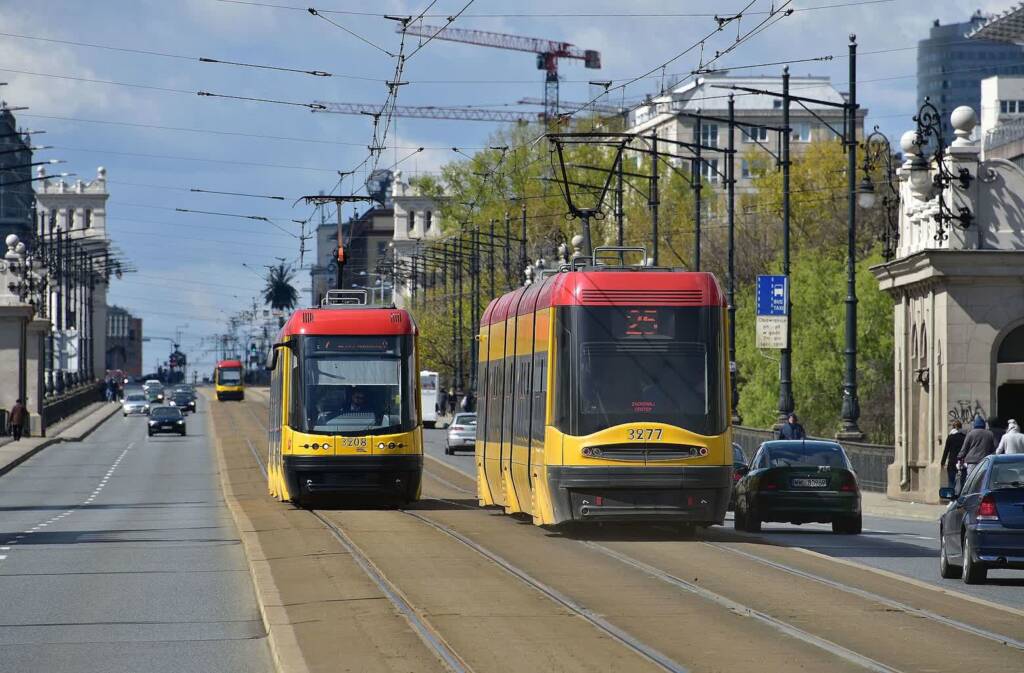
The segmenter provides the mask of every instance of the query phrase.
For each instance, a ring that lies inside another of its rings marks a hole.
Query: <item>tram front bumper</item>
[[[287,456],[283,457],[285,474],[291,493],[326,494],[361,493],[398,494],[418,493],[423,461],[422,455],[368,456]]]
[[[732,486],[732,465],[722,466],[690,466],[668,467],[550,466],[546,467],[548,489],[551,496],[555,523],[574,521],[665,521],[700,524],[723,523]]]

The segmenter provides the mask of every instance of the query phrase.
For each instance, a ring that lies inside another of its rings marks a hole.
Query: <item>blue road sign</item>
[[[759,275],[757,279],[756,298],[756,316],[788,316],[788,306],[789,302],[788,291],[788,282],[786,276],[780,275]]]

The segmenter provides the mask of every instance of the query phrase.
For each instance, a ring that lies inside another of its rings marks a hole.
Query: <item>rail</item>
[[[93,382],[78,387],[56,398],[45,403],[42,410],[42,418],[44,430],[59,421],[72,415],[92,403],[103,401],[104,397],[104,387],[102,382]]]
[[[846,451],[857,475],[858,481],[863,490],[877,492],[885,492],[887,483],[887,468],[894,460],[894,446],[858,442],[840,441]],[[741,426],[733,426],[733,441],[739,444],[748,458],[752,457],[762,442],[775,439],[776,435],[773,431]],[[821,439],[825,441],[835,441],[827,438],[816,438],[808,437],[808,439]]]

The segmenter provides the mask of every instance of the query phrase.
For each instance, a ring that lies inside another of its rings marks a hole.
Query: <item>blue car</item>
[[[951,488],[940,488],[940,497],[951,501],[940,519],[940,575],[948,579],[961,578],[964,583],[977,584],[985,582],[989,568],[1024,569],[1024,455],[988,455],[968,476],[958,497]]]

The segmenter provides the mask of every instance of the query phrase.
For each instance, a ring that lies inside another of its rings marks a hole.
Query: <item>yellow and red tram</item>
[[[216,397],[219,402],[228,399],[244,400],[244,373],[242,361],[236,359],[218,360],[214,373],[214,385]]]
[[[316,495],[376,495],[404,503],[419,499],[423,460],[416,327],[407,310],[365,305],[365,292],[362,304],[350,304],[351,296],[332,304],[336,290],[331,292],[323,307],[297,310],[282,328],[271,356],[271,383],[268,432],[269,445],[268,478],[271,496],[300,503]]]
[[[730,494],[732,468],[728,352],[724,295],[712,274],[644,268],[599,266],[558,273],[491,301],[480,324],[478,423],[476,453],[479,504],[502,506],[507,513],[526,512],[539,525],[579,521],[669,521],[699,526],[723,522]]]

